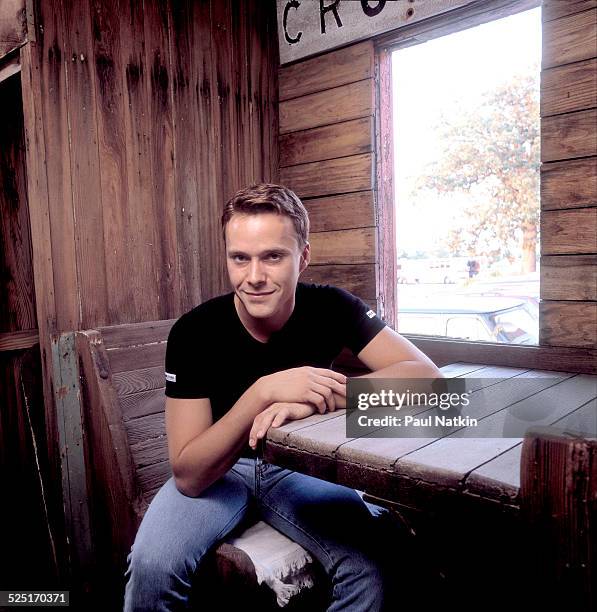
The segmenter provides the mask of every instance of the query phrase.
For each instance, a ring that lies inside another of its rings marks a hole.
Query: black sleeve
[[[167,397],[188,399],[207,398],[211,395],[208,383],[210,379],[207,369],[202,348],[196,340],[200,336],[200,332],[193,325],[191,320],[187,315],[183,315],[172,327],[168,337],[165,362],[165,370],[166,384],[165,393]]]
[[[335,310],[338,314],[338,321],[340,325],[339,335],[344,345],[356,355],[386,326],[385,322],[359,298],[346,290],[336,287],[330,287],[334,294]]]

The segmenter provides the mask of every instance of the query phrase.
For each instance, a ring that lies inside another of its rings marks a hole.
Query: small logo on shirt
[[[165,372],[165,377],[167,381],[172,382],[176,382],[176,375],[171,373]]]
[[[369,318],[372,318],[377,315],[376,314],[373,310],[369,310],[366,314]]]

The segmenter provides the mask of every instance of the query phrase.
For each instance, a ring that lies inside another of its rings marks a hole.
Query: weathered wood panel
[[[541,115],[545,117],[550,115],[570,112],[587,109],[597,106],[597,58],[544,70],[541,76]]]
[[[280,101],[298,97],[357,81],[373,77],[373,42],[369,40],[364,42],[322,55],[293,65],[281,68],[279,72],[279,97]]]
[[[373,115],[374,102],[373,91],[370,78],[356,82],[279,103],[279,128],[281,134],[359,118]]]
[[[37,327],[33,278],[27,185],[21,91],[21,81],[17,75],[0,84],[0,94],[3,104],[3,113],[7,120],[0,122],[0,309],[0,332],[5,332],[32,329]]]
[[[592,58],[597,56],[597,8],[566,16],[543,24],[543,47],[542,66],[543,70],[553,67]]]
[[[336,195],[328,197],[308,199],[303,201],[309,215],[310,225],[310,230],[314,232],[375,226],[375,217],[373,199],[373,191],[365,191],[356,193]]]
[[[597,253],[597,208],[584,208],[558,211],[544,211],[541,220],[541,251],[542,255]]]
[[[597,125],[597,109],[591,109],[568,114],[554,116],[543,118],[541,124],[541,160],[545,162],[556,161],[580,157],[597,156],[597,140],[595,136],[595,125]]]
[[[590,158],[542,164],[541,169],[541,205],[544,210],[593,206],[597,205],[597,157]]]
[[[585,255],[544,256],[541,261],[540,294],[542,300],[588,300],[597,301],[597,255]]]
[[[374,264],[364,264],[318,265],[310,264],[301,275],[300,280],[305,282],[336,285],[345,289],[364,299],[375,299],[376,293],[375,283],[376,273]]]
[[[549,21],[563,17],[567,15],[589,10],[597,7],[597,0],[542,0],[542,18],[544,22]]]
[[[27,41],[27,23],[25,5],[25,0],[3,0],[0,9],[0,59],[22,45]]]
[[[322,196],[332,194],[342,194],[350,192],[370,190],[373,188],[373,163],[372,154],[361,154],[332,160],[299,165],[280,169],[281,182],[296,192],[299,197]]]
[[[370,152],[372,148],[373,120],[371,116],[363,118],[281,135],[280,140],[280,166],[287,166]]]
[[[557,346],[596,348],[597,344],[597,302],[563,302],[547,301],[539,303],[540,323],[540,334],[541,344]]]
[[[311,261],[314,265],[323,264],[351,264],[372,263],[376,262],[375,228],[363,228],[359,229],[314,233],[310,235],[311,253]]]

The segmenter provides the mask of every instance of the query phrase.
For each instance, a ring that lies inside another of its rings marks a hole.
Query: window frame
[[[393,180],[393,138],[382,137],[387,134],[392,134],[392,96],[391,57],[394,50],[404,48],[541,6],[543,0],[483,0],[373,38],[376,88],[376,159],[378,234],[377,254],[379,263],[378,276],[379,300],[382,317],[395,329],[397,321],[397,262],[395,240],[395,210]],[[403,334],[440,365],[457,361],[466,361],[494,365],[562,370],[567,369],[577,372],[594,373],[595,350],[588,348],[565,347],[541,345],[541,326],[538,346],[524,346],[482,341],[470,341],[415,334]]]

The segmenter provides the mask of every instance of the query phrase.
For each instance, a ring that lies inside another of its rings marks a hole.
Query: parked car
[[[475,341],[500,342],[504,343],[534,345],[538,344],[539,325],[536,310],[523,299],[492,297],[438,296],[434,298],[428,298],[428,303],[398,302],[398,332],[457,338]]]

